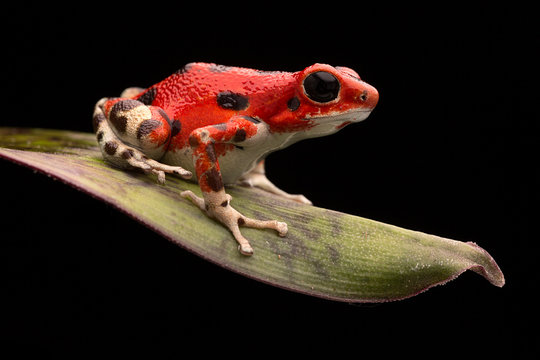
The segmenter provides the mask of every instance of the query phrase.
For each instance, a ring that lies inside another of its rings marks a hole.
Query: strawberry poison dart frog
[[[286,223],[273,220],[262,220],[245,217],[231,206],[231,196],[226,193],[224,185],[240,183],[261,188],[275,195],[303,203],[311,204],[304,196],[288,194],[271,183],[265,176],[264,159],[271,153],[303,139],[324,136],[334,133],[346,126],[366,119],[378,102],[378,91],[363,81],[355,71],[346,67],[334,67],[324,64],[316,64],[297,72],[271,72],[205,63],[191,63],[162,81],[146,89],[129,87],[118,97],[103,98],[97,102],[93,116],[93,123],[99,145],[106,161],[121,168],[130,169],[136,168],[156,175],[159,183],[164,183],[166,174],[176,174],[183,178],[197,180],[202,193],[202,198],[190,191],[181,192],[181,196],[189,199],[210,217],[220,222],[231,231],[239,246],[239,251],[245,255],[253,255],[253,249],[238,227],[268,228],[276,230],[280,236],[285,236],[288,230]]]

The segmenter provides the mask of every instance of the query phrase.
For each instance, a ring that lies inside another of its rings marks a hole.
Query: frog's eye
[[[324,103],[329,102],[337,98],[340,90],[340,84],[337,78],[329,72],[319,71],[310,74],[305,78],[303,84],[306,95],[313,101]]]

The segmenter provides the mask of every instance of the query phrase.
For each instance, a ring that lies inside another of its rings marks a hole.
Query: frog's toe
[[[291,195],[288,197],[289,199],[303,204],[312,205],[312,202],[303,195],[299,194],[295,195]]]
[[[272,229],[276,231],[280,237],[285,237],[288,231],[288,227],[286,223],[273,220],[259,220],[246,217],[242,216],[238,221],[238,225],[243,226],[260,229]]]
[[[249,243],[245,244],[239,244],[238,247],[239,252],[244,255],[249,256],[253,255],[253,249],[250,245]]]
[[[239,244],[238,248],[241,254],[248,256],[251,256],[254,252],[252,248],[247,239],[244,238],[239,229],[239,226],[243,226],[260,229],[272,229],[276,231],[280,237],[285,237],[288,231],[288,228],[286,223],[273,220],[268,221],[266,220],[259,220],[246,217],[239,214],[238,212],[234,211],[236,215],[239,215],[237,222],[230,225],[229,224],[229,228],[233,234],[235,238]]]
[[[288,232],[288,226],[286,223],[282,222],[276,222],[276,231],[277,231],[279,236],[281,237],[285,237]]]
[[[152,159],[146,159],[144,160],[146,164],[150,166],[153,172],[158,173],[163,173],[163,178],[165,175],[165,173],[171,174],[175,174],[185,179],[190,179],[193,174],[189,171],[181,167],[177,166],[172,166],[161,163]],[[159,174],[158,177],[159,180]]]
[[[158,176],[157,177],[158,183],[163,184],[161,185],[165,184],[166,178],[165,173],[163,171],[152,169],[151,172]]]
[[[192,201],[195,205],[199,207],[201,210],[206,212],[205,203],[204,199],[196,195],[191,191],[187,190],[180,193],[180,194],[183,198],[187,198]]]
[[[134,149],[130,149],[129,156],[124,156],[128,164],[135,168],[141,169],[147,173],[151,173],[157,175],[157,180],[160,184],[164,184],[166,180],[166,174],[175,174],[180,176],[185,179],[191,179],[192,173],[180,167],[166,165],[158,162],[152,159],[147,158],[144,154],[140,153]]]

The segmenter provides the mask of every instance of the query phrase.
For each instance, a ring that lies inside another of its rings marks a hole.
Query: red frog
[[[162,81],[146,89],[129,87],[119,97],[103,98],[97,102],[93,117],[94,130],[105,160],[121,168],[137,168],[156,175],[159,182],[165,183],[165,174],[175,174],[190,180],[193,172],[202,192],[202,198],[190,191],[181,192],[181,196],[189,199],[210,217],[220,222],[230,230],[239,244],[239,251],[245,255],[253,255],[253,249],[238,227],[269,228],[276,230],[281,237],[287,234],[287,224],[273,220],[257,220],[242,215],[231,206],[231,196],[226,193],[224,185],[240,183],[261,188],[276,195],[303,203],[311,204],[304,196],[288,194],[271,183],[265,176],[264,160],[267,155],[303,139],[324,136],[334,133],[346,126],[366,119],[378,102],[378,91],[363,81],[355,71],[346,67],[334,67],[324,64],[315,64],[297,72],[271,72],[205,63],[191,63]]]

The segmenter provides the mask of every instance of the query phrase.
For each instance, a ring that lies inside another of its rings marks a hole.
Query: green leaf
[[[377,302],[403,299],[417,294],[431,287],[452,280],[468,269],[480,274],[493,284],[500,287],[504,285],[504,276],[491,256],[474,243],[465,243],[409,230],[359,217],[276,198],[263,191],[235,186],[228,187],[235,208],[246,216],[263,219],[277,219],[288,223],[290,233],[284,238],[279,238],[274,231],[243,228],[243,233],[250,241],[255,251],[253,256],[247,257],[239,254],[235,240],[226,228],[206,216],[188,200],[179,197],[180,191],[191,190],[200,195],[198,185],[169,175],[165,185],[158,185],[155,178],[140,172],[117,170],[104,162],[93,134],[54,130],[32,129],[0,128],[0,157],[41,171],[114,206],[175,243],[214,263],[251,278],[280,287],[319,297],[350,302]]]

